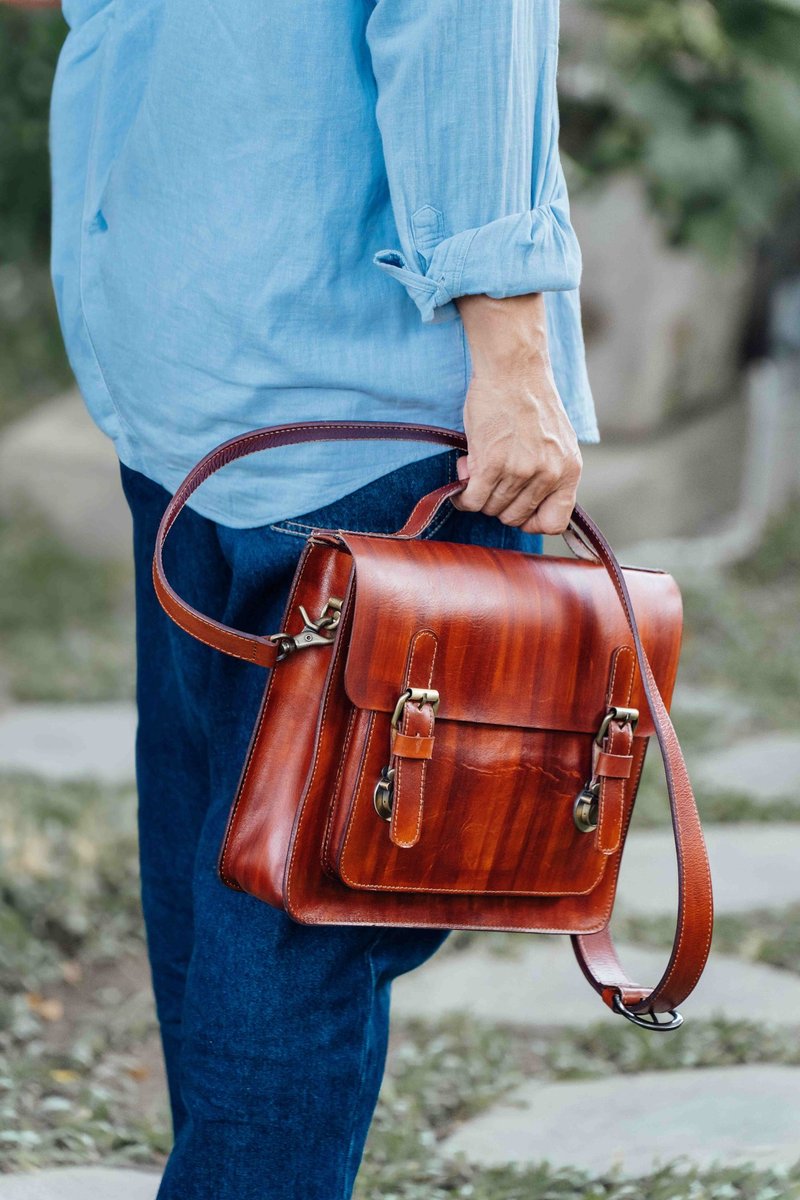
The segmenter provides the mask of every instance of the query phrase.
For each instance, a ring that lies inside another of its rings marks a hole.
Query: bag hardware
[[[279,647],[277,662],[283,661],[288,655],[296,650],[322,645],[331,645],[334,639],[323,635],[323,630],[335,630],[340,621],[343,601],[336,597],[329,597],[320,616],[315,620],[310,617],[304,606],[300,605],[299,610],[304,622],[304,628],[296,635],[290,635],[282,631],[269,636],[269,641],[276,643]],[[330,615],[325,615],[331,610]]]
[[[408,687],[399,697],[391,719],[391,728],[395,731],[399,729],[406,703],[431,704],[434,715],[439,711],[440,695],[436,689]],[[388,764],[382,769],[373,794],[373,802],[377,815],[387,822],[391,820],[392,815],[395,768]]]
[[[581,832],[588,833],[593,832],[597,829],[600,788],[600,780],[594,776],[584,786],[575,801],[573,811],[574,823]],[[595,738],[596,744],[601,747],[612,721],[619,721],[622,725],[629,724],[634,731],[639,719],[639,710],[631,707],[617,706],[610,706],[602,721]]]
[[[680,1028],[684,1021],[682,1014],[674,1009],[668,1011],[664,1020],[659,1020],[658,1014],[650,1008],[646,1017],[633,1012],[626,1007],[619,994],[615,994],[613,1002],[614,1010],[636,1026],[650,1031],[667,1032]]]
[[[403,713],[406,703],[431,704],[435,716],[438,711],[441,696],[437,690],[430,688],[417,688],[409,687],[400,696],[395,707],[391,720],[392,729],[398,729]]]
[[[639,719],[639,709],[620,706],[611,706],[602,721],[595,738],[596,744],[601,745],[607,733],[611,721],[619,721],[622,725],[629,724],[634,731]]]
[[[376,813],[382,820],[389,822],[392,816],[395,767],[388,765],[382,768],[380,776],[373,793],[373,801]]]
[[[318,441],[399,439],[467,451],[464,433],[417,424],[319,421],[253,430],[211,450],[180,485],[161,519],[154,552],[153,579],[158,600],[179,626],[209,646],[271,672],[219,856],[220,879],[310,924],[522,930],[569,935],[583,973],[609,1009],[641,1028],[662,1033],[682,1025],[678,1006],[695,987],[708,955],[713,921],[712,887],[697,806],[669,713],[680,641],[681,609],[677,584],[667,573],[621,565],[590,515],[576,504],[563,536],[576,559],[540,558],[494,551],[422,540],[438,511],[466,485],[454,480],[421,499],[396,535],[313,529],[295,573],[287,619],[300,633],[251,634],[203,616],[181,599],[164,575],[163,544],[181,510],[198,485],[231,461],[275,447]],[[680,916],[668,965],[654,986],[631,984],[618,960],[609,926],[621,855],[648,739],[656,736],[663,759],[677,856]],[[408,661],[409,637],[423,628],[434,631],[438,668],[448,680],[448,719],[436,734],[436,769],[426,781],[438,692],[406,687],[394,706],[391,684]],[[633,738],[639,710],[609,705],[591,745],[593,772],[571,810],[564,810],[560,781],[585,751],[588,731],[583,721],[603,683],[602,675],[623,649],[626,659],[616,695],[641,706],[640,736]],[[541,802],[520,814],[513,804],[523,776],[533,764],[540,771]],[[301,649],[334,643],[333,651],[272,672],[275,663]],[[326,595],[328,588],[354,599],[352,627],[335,633],[344,602]],[[389,764],[381,767],[378,732],[393,739]],[[398,825],[385,840],[368,813]],[[477,583],[485,590],[476,613],[467,601]],[[602,846],[579,836],[596,825]],[[542,670],[544,689],[530,690],[530,679]],[[535,639],[530,657],[523,651],[528,634]],[[393,573],[399,563],[405,574],[400,588]],[[395,793],[397,772],[409,781]],[[417,712],[403,714],[407,703],[422,705]],[[597,809],[605,795],[609,819]]]
[[[594,832],[597,828],[600,785],[600,780],[595,778],[587,783],[578,795],[574,803],[573,816],[575,825],[581,832],[586,833]]]

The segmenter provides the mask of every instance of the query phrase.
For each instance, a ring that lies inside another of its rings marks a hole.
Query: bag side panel
[[[320,706],[336,642],[333,647],[319,646],[294,652],[272,671],[231,811],[220,855],[219,872],[224,882],[279,907],[283,907],[283,883],[285,866],[298,806],[313,758]],[[300,632],[304,624],[297,607],[302,604],[312,616],[323,611],[329,596],[345,597],[353,565],[348,553],[326,546],[310,544],[300,560],[288,604],[283,629],[290,633]]]

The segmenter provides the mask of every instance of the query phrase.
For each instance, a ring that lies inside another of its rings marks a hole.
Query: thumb
[[[468,460],[467,456],[460,456],[457,461],[457,474],[459,480],[465,482],[469,480]]]

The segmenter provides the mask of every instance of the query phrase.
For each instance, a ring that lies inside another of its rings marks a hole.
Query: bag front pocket
[[[347,886],[363,889],[510,895],[585,895],[601,881],[608,859],[597,847],[594,837],[578,830],[573,815],[575,800],[591,772],[591,738],[580,734],[436,721],[436,752],[427,764],[419,808],[419,835],[413,845],[397,846],[391,839],[387,821],[381,818],[375,804],[375,792],[388,758],[389,721],[385,714],[356,712],[351,728],[327,841],[326,864]]]

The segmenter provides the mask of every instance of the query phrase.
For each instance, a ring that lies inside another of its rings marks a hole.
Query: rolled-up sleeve
[[[581,253],[570,219],[568,196],[558,150],[559,117],[556,92],[559,0],[376,0],[366,30],[377,87],[377,115],[400,246],[376,251],[373,262],[404,285],[426,321],[439,321],[456,315],[453,297],[482,292],[497,298],[537,292],[575,290],[580,283]]]

